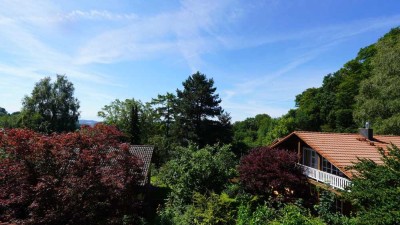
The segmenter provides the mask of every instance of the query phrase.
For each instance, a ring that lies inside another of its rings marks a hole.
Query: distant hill
[[[79,120],[79,124],[82,125],[86,125],[93,126],[98,123],[100,123],[98,121],[90,120]]]

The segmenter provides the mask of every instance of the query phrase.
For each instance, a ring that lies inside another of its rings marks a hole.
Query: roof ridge
[[[399,137],[399,135],[384,135],[378,134],[374,134],[374,136],[387,137]]]
[[[328,134],[343,135],[361,135],[358,133],[342,133],[330,132],[314,131],[295,131],[292,133],[308,133],[323,134]]]
[[[360,135],[361,137],[361,134],[357,133],[353,133],[345,132],[347,133],[339,132],[332,132],[316,131],[311,131],[295,130],[297,131],[293,131],[293,133],[310,133],[323,134],[327,134],[344,135]],[[400,135],[386,134],[374,134],[374,138],[375,136],[386,137],[400,137]]]

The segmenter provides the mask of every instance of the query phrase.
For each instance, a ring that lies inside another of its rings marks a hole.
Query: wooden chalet
[[[385,148],[392,143],[400,147],[400,136],[374,135],[372,129],[361,128],[359,134],[353,133],[330,133],[318,132],[296,131],[277,141],[269,147],[274,148],[285,149],[297,152],[298,156],[298,162],[303,168],[304,174],[312,180],[329,185],[334,188],[344,190],[346,186],[350,185],[354,172],[347,168],[357,162],[359,158],[365,158],[370,159],[378,163],[382,163],[378,148]]]

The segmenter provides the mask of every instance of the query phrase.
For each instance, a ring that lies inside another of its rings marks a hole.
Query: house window
[[[313,149],[309,148],[303,148],[303,165],[305,165],[314,168],[318,169],[318,154]]]
[[[323,157],[322,164],[322,170],[329,173],[332,173],[332,165],[329,161],[324,158]]]
[[[335,166],[330,163],[327,159],[323,158],[322,159],[322,170],[329,173],[340,176],[343,176],[343,173]]]

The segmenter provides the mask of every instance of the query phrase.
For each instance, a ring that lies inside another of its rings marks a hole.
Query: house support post
[[[297,154],[298,158],[297,156],[298,159],[298,163],[302,163],[300,162],[301,158],[301,143],[299,140],[298,145],[298,153]]]

